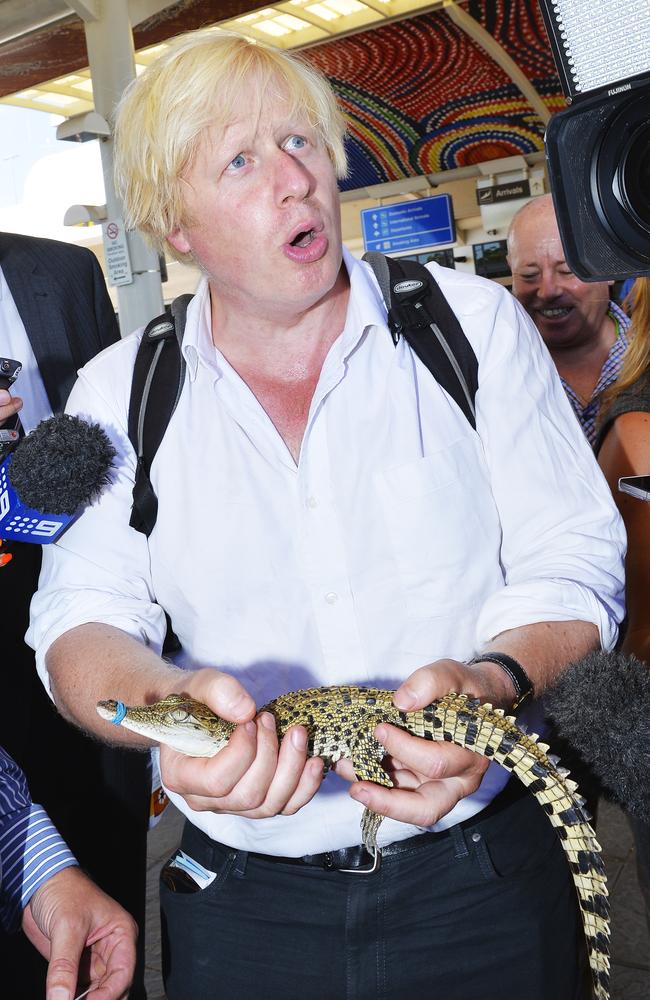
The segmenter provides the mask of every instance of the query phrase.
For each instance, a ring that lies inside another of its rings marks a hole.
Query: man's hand
[[[0,389],[0,428],[5,422],[22,408],[23,402],[21,398],[16,396],[12,396],[8,390],[4,389]]]
[[[93,984],[92,1000],[115,1000],[125,997],[134,973],[137,925],[131,916],[100,889],[76,867],[69,867],[55,874],[37,889],[23,913],[23,930],[30,941],[49,962],[46,986],[46,1000],[72,1000],[77,994],[80,962],[84,951],[88,960],[86,985]]]
[[[431,826],[452,809],[460,799],[476,791],[489,764],[488,760],[473,752],[449,743],[426,741],[387,724],[380,724],[375,730],[375,735],[387,752],[386,768],[396,787],[388,789],[368,781],[355,782],[351,762],[342,760],[336,767],[337,772],[353,782],[350,791],[351,796],[379,814],[420,826]],[[470,666],[453,660],[445,659],[418,669],[397,690],[394,699],[395,704],[401,711],[415,711],[452,691],[474,695],[498,705],[512,703],[514,696],[509,679],[499,667],[489,663]]]
[[[160,751],[161,774],[165,785],[182,796],[193,810],[242,815],[251,818],[266,818],[280,814],[289,815],[295,813],[315,795],[323,778],[323,761],[319,758],[307,758],[307,733],[303,726],[291,727],[279,745],[273,715],[265,713],[255,720],[256,707],[251,697],[234,677],[212,669],[205,669],[185,674],[178,690],[206,704],[220,717],[239,724],[228,745],[213,758],[192,758],[162,745]]]

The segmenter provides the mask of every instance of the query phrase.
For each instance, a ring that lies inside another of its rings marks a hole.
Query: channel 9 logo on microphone
[[[0,465],[0,538],[43,544],[54,542],[74,519],[74,515],[60,514],[52,514],[32,509],[22,503],[11,485],[9,473],[12,456],[11,455]]]

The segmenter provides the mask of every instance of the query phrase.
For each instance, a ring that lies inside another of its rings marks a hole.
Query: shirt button
[[[318,503],[317,499],[313,496],[309,496],[306,502],[308,507],[312,509],[317,507]]]
[[[326,602],[331,605],[336,603],[338,600],[338,594],[335,592],[328,592],[325,596]]]
[[[471,837],[472,841],[475,843],[477,843],[481,841],[481,834],[477,832],[474,832]]]

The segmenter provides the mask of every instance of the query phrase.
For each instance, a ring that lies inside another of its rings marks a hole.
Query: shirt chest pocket
[[[463,438],[448,447],[428,456],[378,473],[376,483],[384,518],[386,539],[396,566],[397,576],[396,584],[402,586],[408,617],[431,618],[448,616],[481,600],[498,567],[498,547],[499,525],[480,454],[480,444],[472,436]]]

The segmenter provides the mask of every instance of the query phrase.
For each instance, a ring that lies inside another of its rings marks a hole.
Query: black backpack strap
[[[153,460],[180,397],[185,377],[185,363],[181,348],[187,308],[192,295],[182,295],[173,301],[171,318],[167,313],[152,320],[145,329],[138,350],[134,368],[128,418],[128,434],[137,456],[137,463],[130,525],[148,537],[156,523],[158,501],[150,480],[150,471]]]
[[[387,307],[389,328],[395,344],[403,337],[442,387],[448,392],[463,412],[472,427],[476,430],[475,397],[478,387],[478,360],[456,316],[430,271],[419,262],[390,258],[375,251],[364,254],[363,260],[369,263],[375,274]]]

